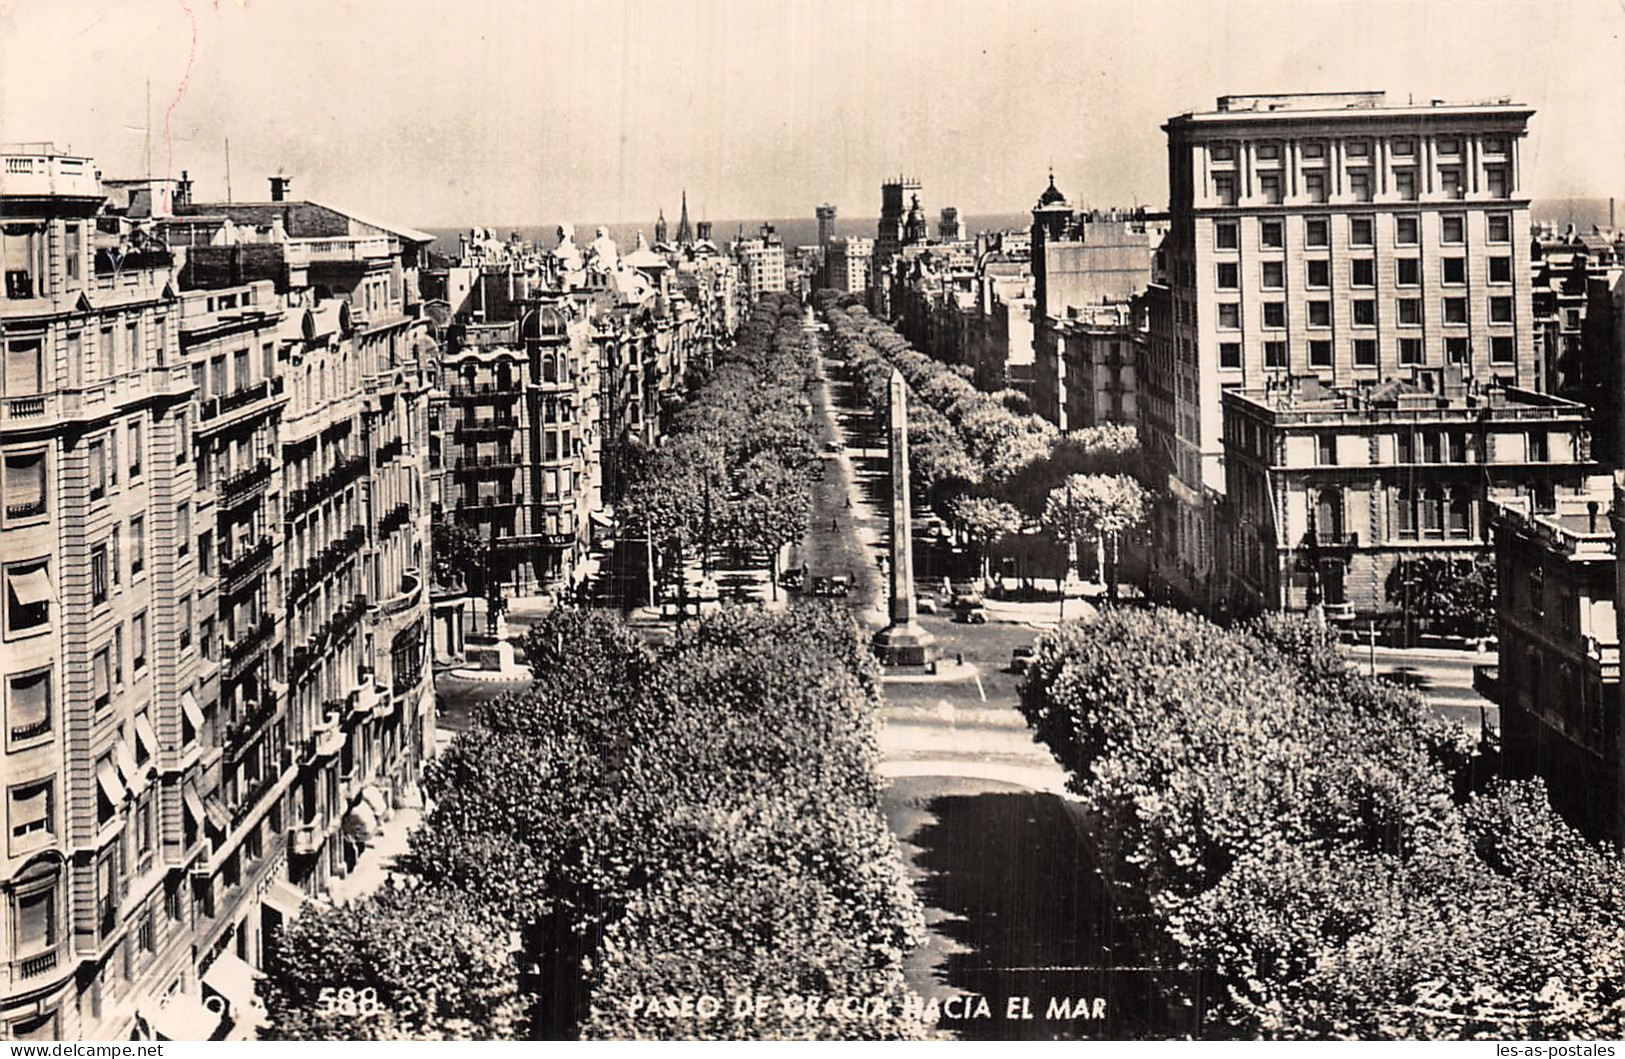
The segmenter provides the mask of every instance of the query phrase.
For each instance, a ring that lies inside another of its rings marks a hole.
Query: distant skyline
[[[225,198],[225,141],[229,136],[233,197],[262,201],[271,173],[291,175],[295,194],[417,227],[548,223],[564,218],[650,224],[661,208],[674,226],[684,187],[694,219],[810,216],[816,203],[835,202],[844,223],[878,214],[880,181],[903,172],[922,179],[927,211],[954,204],[967,216],[1014,212],[1030,207],[1054,166],[1057,183],[1076,205],[1166,204],[1165,119],[1229,93],[1385,89],[1391,102],[1508,98],[1537,108],[1525,154],[1525,184],[1535,198],[1625,197],[1625,9],[1619,0],[1374,0],[1036,3],[1024,0],[851,2],[430,0],[0,0],[0,139],[49,141],[95,157],[106,176],[142,175],[149,127],[154,176],[191,172],[199,199]]]

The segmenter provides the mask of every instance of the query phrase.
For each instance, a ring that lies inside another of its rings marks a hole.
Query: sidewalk
[[[354,869],[345,876],[333,879],[328,886],[327,899],[337,906],[364,898],[375,892],[393,876],[395,862],[408,849],[408,836],[422,821],[422,810],[413,808],[395,809],[390,819],[382,824],[371,845],[359,857]]]

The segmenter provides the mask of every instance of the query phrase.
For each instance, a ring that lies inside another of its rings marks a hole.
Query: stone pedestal
[[[872,640],[872,646],[878,661],[884,666],[926,666],[939,658],[939,649],[932,634],[913,621],[900,624],[892,624],[876,632]]]

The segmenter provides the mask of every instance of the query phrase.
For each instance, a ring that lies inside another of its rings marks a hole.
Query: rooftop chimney
[[[177,182],[173,197],[172,205],[176,208],[191,204],[192,188],[192,182],[187,171],[183,170]]]
[[[269,177],[271,202],[282,202],[286,200],[288,192],[291,186],[291,178],[280,175]]]

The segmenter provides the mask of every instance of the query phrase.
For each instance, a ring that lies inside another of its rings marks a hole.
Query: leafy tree
[[[1486,636],[1494,629],[1496,574],[1493,557],[1463,558],[1424,556],[1399,560],[1391,570],[1385,585],[1386,599],[1401,608],[1406,621],[1406,636],[1418,627],[1448,635]]]
[[[1100,568],[1103,574],[1110,569],[1109,592],[1113,599],[1117,594],[1117,557],[1121,535],[1142,525],[1148,516],[1148,498],[1142,486],[1132,478],[1125,475],[1081,475],[1068,479],[1069,501],[1074,504],[1087,533],[1096,540]]]
[[[431,525],[431,571],[434,584],[442,588],[476,588],[484,582],[487,554],[487,544],[472,527],[448,517],[434,519]]]
[[[409,884],[385,887],[369,898],[336,907],[308,906],[300,917],[286,924],[269,947],[271,973],[258,984],[270,1019],[270,1039],[307,1040],[515,1039],[524,1033],[524,1006],[517,990],[513,925],[480,899],[440,887]],[[371,990],[359,1011],[349,1011],[329,1000],[340,989]]]
[[[976,543],[979,551],[983,582],[989,579],[990,550],[1006,535],[1020,531],[1023,521],[1019,511],[1011,505],[990,497],[961,496],[950,506],[953,517]]]
[[[1195,968],[1203,974],[1204,1036],[1335,1038],[1618,1036],[1625,1027],[1624,951],[1616,942],[1625,875],[1617,854],[1585,842],[1552,812],[1538,784],[1498,783],[1470,796],[1458,784],[1446,737],[1418,694],[1352,671],[1338,659],[1329,634],[1298,617],[1224,629],[1181,611],[1112,609],[1088,627],[1064,626],[1042,638],[1022,693],[1022,711],[1071,776],[1070,785],[1097,826],[1097,844],[1121,904],[1161,928],[1148,943],[1159,958]]]

